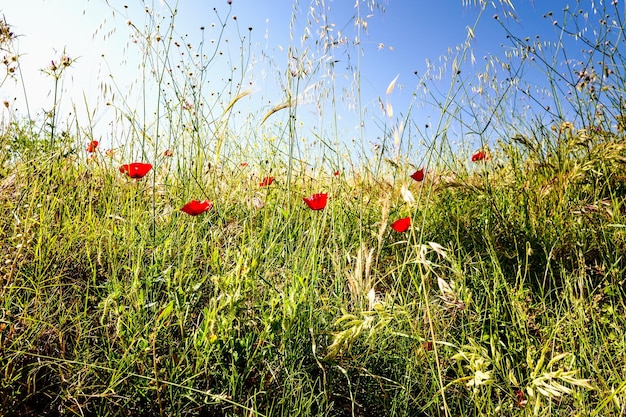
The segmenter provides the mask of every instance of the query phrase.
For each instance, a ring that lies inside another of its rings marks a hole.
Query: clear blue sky
[[[87,0],[25,0],[2,2],[0,10],[19,38],[17,43],[31,114],[33,118],[52,105],[52,80],[40,72],[54,59],[58,60],[63,50],[76,61],[63,77],[64,92],[61,110],[66,113],[76,109],[81,122],[85,121],[85,107],[94,112],[94,121],[102,141],[110,140],[106,125],[111,112],[102,101],[102,82],[113,78],[121,92],[128,91],[140,74],[138,64],[141,58],[132,44],[132,29],[126,24],[129,19],[140,28],[146,21],[143,3],[133,0]],[[468,27],[473,27],[479,14],[478,6],[464,5],[462,0],[380,0],[385,10],[368,10],[368,1],[360,0],[362,17],[367,21],[368,34],[362,34],[360,65],[362,101],[367,117],[384,121],[378,99],[392,103],[395,115],[407,112],[417,88],[418,76],[425,73],[427,60],[434,62],[467,39]],[[176,33],[173,39],[185,39],[196,48],[204,35],[205,50],[210,52],[212,39],[218,40],[219,16],[225,21],[227,28],[219,50],[223,52],[222,59],[208,69],[210,89],[221,90],[232,75],[228,68],[238,66],[241,45],[251,41],[249,68],[243,80],[252,85],[252,97],[238,104],[241,109],[263,113],[284,99],[279,81],[289,62],[287,51],[290,43],[302,50],[299,39],[305,26],[309,1],[300,1],[294,30],[289,29],[294,9],[290,0],[233,0],[231,5],[225,0],[180,0],[175,21]],[[551,24],[551,19],[558,19],[564,6],[578,7],[573,0],[518,0],[515,4],[518,21],[508,20],[507,25],[521,38],[539,36],[547,41],[557,39],[560,33]],[[479,20],[472,45],[477,64],[463,64],[464,76],[484,67],[483,56],[503,54],[507,42],[505,33],[493,15],[504,16],[504,11],[490,6]],[[353,21],[355,0],[326,0],[327,15],[335,33],[340,30],[350,40],[356,36]],[[26,110],[21,85],[7,81],[0,90],[0,100],[8,100],[22,115]],[[353,73],[347,65],[356,66],[359,53],[353,48],[348,53],[339,48],[335,53],[337,75],[348,77]],[[438,118],[436,112],[417,109],[412,113],[423,124]],[[342,120],[348,125],[339,127],[349,135],[354,134],[353,120],[346,108]],[[162,3],[157,1],[148,6],[164,15],[168,14]],[[386,88],[398,76],[395,90],[387,97]],[[141,107],[140,99],[135,97],[127,106]],[[436,87],[446,91],[447,79]],[[554,18],[543,17],[548,11],[554,11]],[[376,134],[372,128],[368,134],[373,142]],[[589,1],[585,11],[593,15]]]

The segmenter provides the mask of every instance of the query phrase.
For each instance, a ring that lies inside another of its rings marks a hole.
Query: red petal
[[[209,200],[206,200],[201,202],[197,200],[193,200],[183,206],[180,210],[189,215],[196,216],[205,212],[211,209],[213,205]]]
[[[408,217],[397,220],[390,225],[394,230],[401,233],[407,231],[410,226],[411,222],[410,217]]]
[[[479,151],[472,155],[471,160],[472,162],[476,162],[481,161],[486,159],[486,153],[482,151]]]
[[[274,177],[270,177],[272,176],[263,178],[262,182],[260,183],[259,184],[260,187],[268,186],[272,184],[274,180]]]
[[[303,198],[303,200],[311,210],[320,210],[324,209],[327,203],[327,193],[317,193],[319,194],[314,194],[310,197]]]
[[[91,153],[95,152],[99,142],[95,140],[92,140],[88,145],[86,149],[87,152]]]
[[[419,170],[418,170],[411,175],[411,178],[418,182],[420,182],[424,180],[424,170],[423,168]]]
[[[137,162],[123,165],[119,168],[120,173],[125,173],[131,178],[139,179],[143,177],[152,169],[152,165],[148,163],[142,163]]]

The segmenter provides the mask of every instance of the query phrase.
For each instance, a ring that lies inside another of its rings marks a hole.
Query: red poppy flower
[[[324,209],[327,203],[327,193],[317,193],[319,194],[314,194],[310,197],[303,198],[303,200],[311,210],[320,210]]]
[[[248,163],[246,162],[242,162],[241,164],[240,162],[240,167],[247,167],[248,165]]]
[[[95,140],[92,140],[88,145],[86,149],[87,152],[91,153],[95,152],[99,142]]]
[[[274,177],[269,176],[264,178],[263,179],[259,184],[260,187],[268,186],[272,184],[274,180]]]
[[[418,182],[420,182],[424,180],[424,168],[423,168],[414,172],[411,176],[411,178]]]
[[[337,170],[335,171],[334,171],[333,175],[335,176],[339,176],[340,172]]]
[[[519,408],[523,408],[526,406],[527,402],[526,397],[525,399],[524,392],[520,389],[516,389],[515,392],[516,397],[517,401],[517,404]]]
[[[211,209],[213,205],[209,200],[200,201],[196,200],[192,200],[183,206],[180,210],[187,214],[192,216],[196,216],[205,212]]]
[[[152,164],[146,163],[134,162],[136,163],[125,164],[120,167],[119,170],[122,173],[126,173],[130,178],[134,178],[138,179],[144,177],[152,168]]]
[[[472,162],[476,162],[489,159],[488,158],[486,152],[482,151],[479,151],[472,155],[471,160]]]
[[[410,226],[411,222],[410,217],[408,217],[397,220],[390,225],[394,230],[401,233],[407,231]]]

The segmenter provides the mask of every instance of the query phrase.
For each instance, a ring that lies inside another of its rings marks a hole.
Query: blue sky
[[[3,3],[0,11],[19,36],[17,44],[31,116],[35,117],[51,107],[53,81],[39,70],[48,66],[52,59],[58,60],[64,50],[76,61],[63,76],[61,111],[65,114],[76,110],[82,123],[86,120],[86,108],[92,111],[99,138],[105,141],[115,134],[106,128],[111,112],[101,94],[102,83],[114,80],[121,93],[128,91],[137,83],[141,56],[132,43],[132,28],[126,24],[128,19],[140,28],[147,22],[143,3],[135,0],[88,0],[23,0]],[[345,87],[358,61],[361,78],[361,101],[368,117],[376,119],[375,124],[386,123],[378,102],[391,102],[396,116],[406,114],[412,103],[420,109],[411,111],[420,124],[437,122],[437,110],[422,108],[415,98],[419,77],[425,73],[427,60],[437,63],[467,39],[468,27],[474,27],[481,11],[478,6],[463,5],[463,0],[381,0],[384,11],[367,9],[369,1],[361,0],[361,15],[367,22],[367,34],[362,34],[359,45],[333,51],[336,71]],[[233,75],[228,68],[239,67],[242,44],[247,50],[244,65],[248,67],[241,80],[251,85],[252,95],[238,104],[242,111],[265,112],[284,98],[280,82],[289,63],[288,46],[294,45],[301,51],[300,37],[306,26],[309,1],[301,1],[295,13],[291,0],[233,0],[231,5],[224,0],[179,0],[175,22],[175,39],[182,39],[197,48],[204,35],[205,52],[211,52],[211,40],[219,37],[220,18],[226,23],[225,35],[218,49],[223,53],[219,61],[208,68],[207,85],[219,92]],[[557,39],[560,32],[551,25],[551,19],[558,19],[565,4],[576,8],[576,2],[563,0],[515,1],[517,20],[506,20],[506,24],[521,38],[539,36],[547,41]],[[475,28],[472,46],[476,64],[463,64],[463,78],[484,67],[484,56],[503,54],[507,41],[505,32],[492,15],[498,14],[502,22],[506,12],[500,7],[488,6]],[[357,35],[353,22],[356,12],[354,0],[325,0],[326,11],[336,36],[339,30],[351,43]],[[24,114],[26,110],[21,83],[6,81],[0,90],[0,100],[10,101],[14,109]],[[347,108],[341,110],[340,130],[354,136],[354,114]],[[148,8],[165,16],[169,14],[161,2],[148,2]],[[450,75],[448,63],[448,74],[444,80],[433,85],[445,92]],[[142,106],[137,96],[126,103],[130,108]],[[398,76],[394,92],[386,94],[389,83]],[[369,130],[369,141],[376,142],[374,128]],[[289,27],[293,15],[297,19],[294,28]],[[554,17],[544,18],[548,11],[554,11]],[[590,1],[585,11],[592,13]],[[309,26],[314,32],[319,23]]]

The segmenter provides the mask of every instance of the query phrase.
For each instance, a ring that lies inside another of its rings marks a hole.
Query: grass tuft
[[[44,121],[21,119],[7,105],[0,127],[0,202],[5,215],[0,217],[0,415],[66,415],[366,416],[585,415],[620,416],[626,412],[626,297],[624,281],[626,274],[626,149],[624,131],[622,50],[623,24],[600,23],[595,41],[574,30],[583,18],[566,10],[562,32],[587,44],[592,49],[563,76],[557,63],[565,45],[530,45],[499,19],[515,53],[490,57],[488,67],[474,79],[453,76],[450,89],[442,98],[432,89],[428,97],[443,111],[435,132],[427,135],[414,127],[410,113],[401,124],[382,123],[384,142],[369,155],[361,142],[346,159],[334,145],[339,139],[318,133],[316,146],[301,145],[300,101],[288,98],[308,96],[329,57],[305,51],[287,70],[286,102],[243,120],[235,110],[254,94],[242,88],[245,71],[234,73],[217,96],[201,89],[208,62],[218,63],[221,45],[194,59],[194,47],[176,39],[173,7],[170,25],[159,26],[149,12],[146,25],[130,22],[132,34],[142,52],[145,98],[158,86],[156,102],[137,109],[113,99],[114,84],[104,89],[119,117],[120,142],[107,151],[92,144],[93,125],[71,130],[53,110]],[[512,84],[510,76],[539,65],[551,95],[532,96],[523,78]],[[63,98],[56,85],[75,62],[65,54],[53,70],[54,110]],[[141,178],[132,178],[118,168],[133,161],[151,163],[153,168]],[[7,23],[0,20],[0,48],[11,52],[15,39]],[[179,209],[192,200],[209,200],[212,206],[189,215]],[[312,211],[302,199],[319,194],[328,198]],[[457,71],[471,51],[465,42],[454,59]],[[249,39],[240,35],[241,62],[247,62]],[[188,56],[180,71],[172,67],[172,53]],[[522,94],[534,103],[522,111],[516,102]],[[619,21],[617,5],[600,4]],[[220,43],[227,19],[218,14]],[[321,116],[337,129],[336,114]],[[452,144],[455,130],[468,138]],[[287,108],[289,122],[275,120]],[[327,53],[336,40],[318,46]],[[408,145],[422,140],[419,150]],[[323,94],[334,99],[334,89]]]

